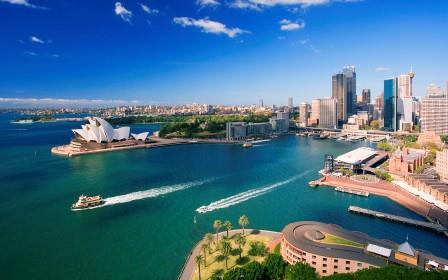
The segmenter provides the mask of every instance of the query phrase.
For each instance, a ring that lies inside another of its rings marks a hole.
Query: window
[[[312,261],[312,265],[316,265],[316,262],[314,261]]]
[[[346,261],[346,264],[350,264],[350,261]]]
[[[362,263],[359,263],[358,261],[357,265],[358,267],[362,267]]]
[[[323,267],[327,267],[327,264],[323,264]]]
[[[323,270],[323,274],[326,274],[328,272],[325,270]]]
[[[316,259],[316,256],[314,255],[313,254],[312,259]]]
[[[338,259],[334,259],[334,263],[338,263]]]
[[[347,272],[348,271],[350,270],[350,267],[347,267],[345,268]]]
[[[327,258],[323,258],[323,261],[327,261]]]
[[[338,266],[336,265],[334,265],[334,269],[338,269]]]

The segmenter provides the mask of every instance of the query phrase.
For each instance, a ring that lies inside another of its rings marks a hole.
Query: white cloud
[[[246,33],[251,33],[248,31],[246,31],[239,28],[228,28],[225,24],[205,18],[203,19],[195,19],[187,17],[174,17],[173,22],[180,25],[184,27],[189,26],[193,26],[201,29],[201,31],[205,33],[220,34],[224,34],[231,38],[233,38],[239,35]]]
[[[216,0],[197,0],[196,3],[198,5],[202,7],[211,6],[216,6],[221,5],[219,4],[221,3]]]
[[[3,2],[16,5],[20,5],[31,8],[38,9],[47,9],[46,7],[40,6],[35,5],[30,3],[29,0],[0,0],[0,2]]]
[[[301,22],[293,22],[287,19],[282,19],[279,23],[280,25],[280,29],[283,31],[293,31],[302,29],[305,27],[305,23],[303,21]]]
[[[160,11],[156,9],[152,9],[148,6],[144,4],[141,3],[139,4],[143,11],[148,14],[158,14],[159,12]]]
[[[31,42],[42,44],[45,44],[45,41],[41,39],[36,36],[31,36],[30,39]]]
[[[265,7],[282,6],[299,6],[305,8],[312,6],[323,5],[328,4],[334,2],[358,2],[363,0],[235,0],[229,5],[232,7],[244,9],[260,10]],[[295,9],[292,11],[296,12],[299,11]]]
[[[115,5],[115,14],[119,16],[125,21],[129,23],[131,23],[132,16],[132,12],[126,9],[121,3],[122,2],[116,2]]]
[[[24,53],[27,55],[33,56],[37,56],[38,54],[34,52],[30,51],[25,51]]]
[[[320,49],[319,49],[315,46],[312,44],[311,43],[310,48],[313,52],[318,54],[319,52],[320,54]]]
[[[68,99],[46,98],[4,98],[0,97],[0,107],[7,108],[59,108],[63,107],[80,108],[96,108],[112,106],[119,106],[134,105],[143,104],[139,101],[135,100],[119,100],[91,99]]]
[[[386,67],[376,67],[375,70],[377,72],[386,72],[391,70],[390,68]]]

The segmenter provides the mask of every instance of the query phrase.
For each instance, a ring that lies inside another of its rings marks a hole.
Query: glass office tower
[[[384,129],[391,131],[397,131],[398,127],[399,127],[398,123],[397,114],[397,84],[398,86],[397,78],[393,78],[384,80],[384,105],[383,109],[384,121]]]

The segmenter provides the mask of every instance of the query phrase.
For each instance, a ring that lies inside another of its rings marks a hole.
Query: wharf
[[[408,218],[396,215],[381,212],[367,209],[356,206],[349,206],[348,211],[351,212],[361,214],[378,218],[402,223],[435,231],[439,233],[443,233],[448,236],[448,229],[443,226],[444,225],[434,223],[421,221]]]
[[[369,196],[369,192],[365,191],[357,190],[350,189],[350,188],[337,187],[336,186],[335,191],[346,193],[362,196],[367,197]]]

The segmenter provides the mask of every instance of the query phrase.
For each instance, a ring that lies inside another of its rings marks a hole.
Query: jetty
[[[443,233],[448,237],[448,229],[443,226],[444,225],[429,222],[421,221],[392,214],[386,213],[381,212],[363,208],[356,206],[349,206],[348,211],[351,212],[369,216],[387,220],[397,222],[422,228],[435,231],[439,233]]]
[[[325,179],[325,177],[323,177],[317,180],[311,181],[309,182],[309,186],[313,187],[317,187],[317,186],[321,185],[321,184]]]
[[[369,196],[369,192],[365,191],[357,190],[349,189],[351,188],[336,187],[335,190],[336,191],[344,193],[352,194],[362,196],[367,197]]]

